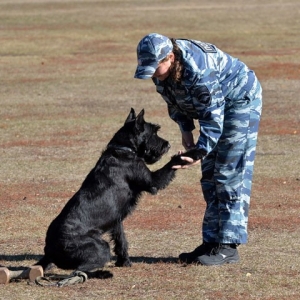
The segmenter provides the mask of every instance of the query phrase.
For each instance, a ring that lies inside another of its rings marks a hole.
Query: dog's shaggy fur
[[[52,263],[63,269],[74,269],[87,272],[103,267],[111,258],[109,243],[100,237],[105,232],[109,233],[114,244],[114,251],[117,257],[116,266],[130,266],[131,264],[128,254],[128,247],[123,228],[122,222],[137,204],[142,192],[147,192],[154,194],[159,190],[165,188],[173,179],[176,171],[172,166],[186,163],[177,155],[173,156],[169,162],[159,170],[151,172],[146,165],[155,163],[169,150],[170,146],[168,142],[157,135],[160,126],[149,123],[144,120],[144,109],[136,116],[132,108],[123,127],[115,134],[93,169],[89,173],[80,188],[68,202],[57,217],[53,220],[48,229],[45,242],[44,257],[37,263],[45,269]]]

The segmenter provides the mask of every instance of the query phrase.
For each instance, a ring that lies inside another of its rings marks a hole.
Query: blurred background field
[[[97,160],[102,150],[115,132],[123,123],[131,107],[138,111],[145,108],[147,120],[161,125],[161,136],[169,140],[173,148],[154,168],[158,168],[182,147],[177,126],[168,118],[164,102],[156,92],[151,81],[133,79],[136,63],[136,45],[142,37],[150,32],[156,32],[173,37],[192,38],[216,44],[221,49],[239,58],[255,71],[263,86],[264,105],[260,130],[249,220],[249,244],[240,247],[241,264],[218,267],[184,266],[176,259],[181,252],[193,250],[201,241],[201,222],[205,207],[199,183],[200,169],[196,168],[179,171],[175,180],[167,189],[154,196],[144,195],[136,211],[126,220],[125,225],[133,264],[132,268],[117,268],[112,265],[107,266],[114,274],[114,278],[106,280],[90,280],[83,284],[64,288],[42,288],[23,281],[0,286],[0,299],[224,299],[295,300],[300,298],[299,280],[300,276],[300,100],[300,2],[296,0],[206,1],[170,1],[112,1],[0,0],[0,217],[0,265],[14,268],[31,265],[42,255],[46,228],[76,190]],[[55,273],[67,274],[71,272],[54,269]]]

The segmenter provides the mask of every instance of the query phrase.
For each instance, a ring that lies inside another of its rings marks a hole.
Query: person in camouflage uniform
[[[169,115],[179,126],[182,137],[182,143],[186,150],[194,147],[205,150],[206,154],[201,161],[202,176],[201,183],[204,198],[207,204],[203,220],[202,233],[203,242],[192,252],[179,254],[179,260],[188,263],[196,263],[206,265],[220,265],[239,261],[237,245],[247,243],[248,237],[247,228],[253,170],[257,138],[262,106],[262,91],[261,86],[254,72],[247,67],[244,63],[222,51],[212,44],[190,39],[173,39],[156,33],[152,33],[142,38],[137,47],[137,54],[138,64],[134,78],[145,79],[152,78],[158,92],[166,102]],[[195,128],[194,120],[198,120],[200,128],[200,135],[195,144],[192,132]],[[189,162],[188,167],[200,163],[184,156],[181,158]]]

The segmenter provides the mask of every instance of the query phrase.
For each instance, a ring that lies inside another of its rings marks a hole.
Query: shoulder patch
[[[200,47],[204,52],[209,53],[217,53],[217,52],[213,45],[203,42],[199,41],[191,40],[191,42]]]

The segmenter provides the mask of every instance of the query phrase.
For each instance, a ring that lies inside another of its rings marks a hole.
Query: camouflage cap
[[[152,33],[145,36],[139,43],[137,47],[137,55],[138,65],[135,74],[134,78],[145,79],[151,78],[155,72],[158,66],[159,62],[165,58],[169,54],[170,54],[173,49],[173,45],[171,41],[168,37],[156,33]]]

